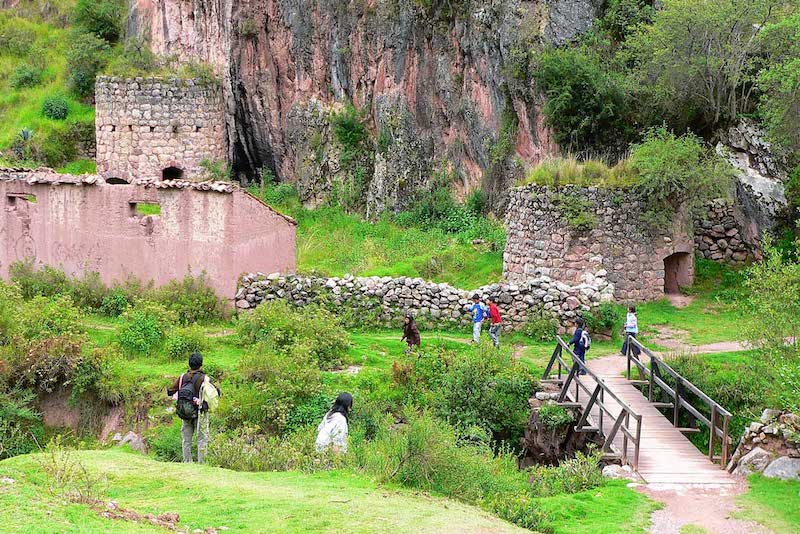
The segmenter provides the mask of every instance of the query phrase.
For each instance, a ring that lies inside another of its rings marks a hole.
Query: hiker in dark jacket
[[[419,347],[421,342],[420,334],[413,316],[410,313],[406,315],[404,324],[402,341],[405,340],[408,346],[408,350],[412,350],[415,347]]]
[[[196,429],[198,448],[197,459],[198,463],[203,463],[207,449],[209,433],[208,405],[206,401],[200,402],[201,396],[201,389],[206,378],[206,374],[202,371],[203,357],[198,353],[193,353],[189,359],[189,370],[178,378],[167,391],[167,395],[177,400],[177,394],[183,385],[191,383],[194,389],[194,401],[198,408],[198,417],[192,420],[182,419],[182,428],[181,426],[183,462],[189,463],[193,462],[192,453],[192,439]],[[214,386],[218,393],[220,388]]]
[[[585,324],[583,318],[578,318],[576,322],[576,329],[572,338],[567,345],[574,346],[574,354],[583,362],[585,362],[585,358],[586,348],[583,333],[584,335]],[[586,370],[582,369],[578,373],[585,376]]]

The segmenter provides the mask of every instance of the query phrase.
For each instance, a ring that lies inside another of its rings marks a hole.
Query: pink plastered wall
[[[296,224],[238,188],[229,193],[188,189],[144,187],[140,185],[76,184],[27,183],[23,180],[0,180],[0,201],[3,209],[0,224],[0,274],[7,278],[10,265],[16,261],[32,258],[37,264],[61,267],[71,276],[95,270],[107,284],[131,276],[160,285],[189,273],[196,275],[205,272],[208,280],[220,296],[233,300],[240,274],[254,271],[292,273],[295,268],[295,246]],[[136,212],[135,202],[159,203],[161,214],[144,216]]]

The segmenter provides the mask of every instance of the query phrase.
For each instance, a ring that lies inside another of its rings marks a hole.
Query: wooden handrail
[[[641,433],[642,417],[620,398],[605,384],[604,380],[589,369],[581,359],[577,357],[560,336],[556,336],[557,343],[552,356],[543,374],[542,380],[550,380],[554,365],[558,365],[558,377],[555,381],[561,383],[561,390],[557,402],[563,404],[571,404],[579,403],[580,391],[584,391],[590,397],[581,417],[576,425],[576,431],[583,431],[591,409],[596,405],[599,411],[599,423],[597,429],[605,438],[603,452],[607,455],[611,455],[611,448],[617,433],[621,432],[623,436],[623,444],[620,456],[623,463],[630,463],[635,471],[638,467]],[[615,414],[607,405],[606,394],[621,407],[619,413]],[[634,453],[632,462],[628,458],[628,439],[633,443]],[[604,415],[610,418],[611,430],[604,433]],[[582,376],[588,376],[596,383],[593,388],[585,384]],[[573,402],[565,402],[566,396],[573,396],[570,387],[574,381],[575,387]],[[572,363],[567,362],[562,355],[565,350],[571,357]],[[571,369],[566,379],[562,382],[562,370]],[[634,433],[629,422],[632,417],[636,422],[636,428]]]
[[[685,409],[696,420],[706,425],[709,429],[709,459],[714,460],[714,448],[715,438],[719,437],[722,447],[721,464],[724,469],[726,465],[729,451],[732,441],[728,433],[730,421],[732,417],[731,413],[667,364],[662,358],[655,354],[634,337],[628,337],[626,354],[627,362],[627,378],[631,381],[631,362],[635,365],[641,378],[648,378],[648,400],[653,403],[653,395],[655,387],[659,388],[669,397],[673,400],[672,406],[673,412],[672,417],[674,427],[679,428],[679,417],[681,408]],[[700,410],[691,404],[684,394],[688,391],[695,395],[710,411],[710,417],[706,417]],[[650,367],[644,364],[634,353],[633,347],[637,348],[650,358]],[[675,383],[674,388],[665,382],[662,377],[662,372],[674,379]],[[721,419],[722,427],[717,426]]]

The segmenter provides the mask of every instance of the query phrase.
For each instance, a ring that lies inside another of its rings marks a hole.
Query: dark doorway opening
[[[162,180],[177,180],[183,178],[183,170],[176,167],[171,166],[166,168],[162,172]]]
[[[693,283],[693,266],[691,254],[684,252],[679,252],[671,255],[664,259],[664,268],[665,272],[664,283],[664,290],[666,294],[676,294],[680,293],[680,289],[689,286]]]

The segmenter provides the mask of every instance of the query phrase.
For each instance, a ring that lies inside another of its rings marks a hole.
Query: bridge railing
[[[542,382],[556,383],[562,386],[557,403],[563,406],[583,407],[583,412],[575,426],[576,432],[599,432],[604,438],[602,452],[606,458],[619,458],[623,464],[630,464],[635,471],[638,467],[641,436],[642,417],[608,388],[602,379],[590,370],[574,353],[559,335],[557,337],[557,344],[542,378]],[[593,408],[597,408],[596,426],[590,426],[588,419]],[[621,434],[622,443],[617,452],[613,450],[614,440]],[[582,391],[589,398],[584,407],[580,400]],[[628,455],[629,444],[633,450],[632,458]],[[556,367],[555,378],[551,375]],[[614,409],[613,402],[619,409]]]
[[[671,409],[673,426],[684,433],[700,432],[699,428],[680,426],[680,418],[682,411],[689,413],[694,420],[704,424],[709,430],[708,458],[713,462],[719,461],[723,469],[727,464],[732,443],[729,431],[732,414],[672,368],[660,357],[655,354],[635,338],[629,336],[626,351],[628,380],[636,384],[646,386],[648,399],[656,408]],[[655,398],[660,389],[672,402],[658,402]],[[639,380],[631,379],[631,371],[634,366],[638,370]],[[699,402],[698,406],[693,405],[688,393],[692,394]],[[717,442],[722,447],[720,456],[715,455]],[[649,366],[642,361],[641,354],[649,358]],[[700,410],[701,405],[707,409],[708,416]],[[665,378],[669,376],[674,387]]]

